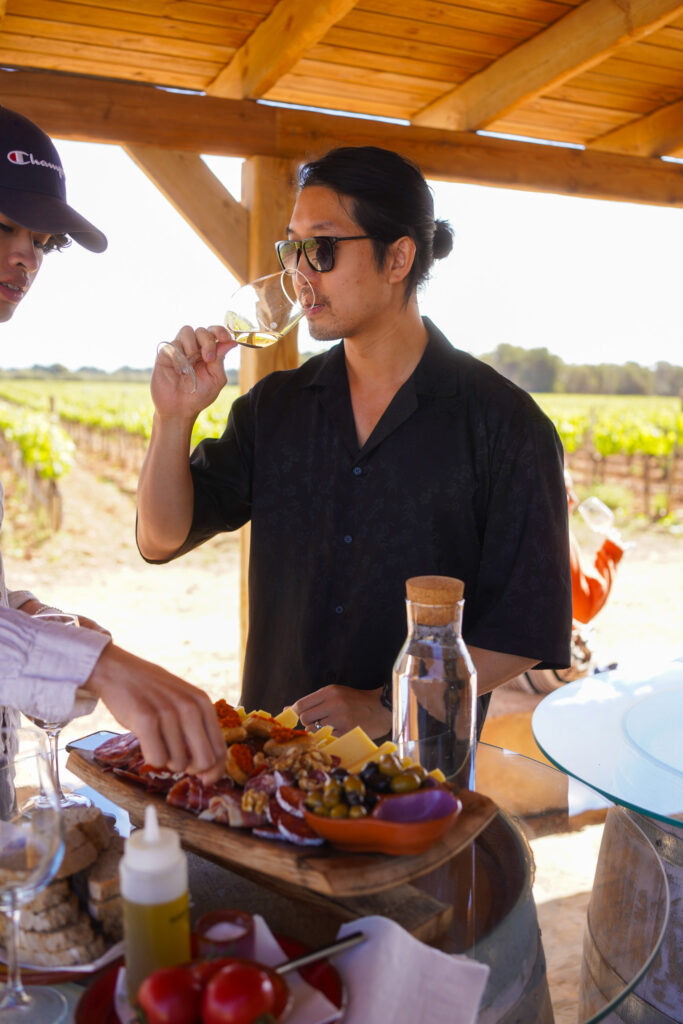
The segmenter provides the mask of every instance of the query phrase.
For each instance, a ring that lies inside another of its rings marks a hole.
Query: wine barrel
[[[584,1020],[605,1006],[633,978],[661,938],[661,945],[644,977],[634,989],[605,1020],[617,1024],[681,1024],[683,1020],[683,823],[679,828],[622,808],[611,808],[607,815],[587,918],[579,998],[580,1019]],[[656,853],[660,859],[667,879],[655,864]]]
[[[435,945],[449,952],[465,952],[491,968],[479,1011],[478,1024],[553,1024],[554,1020],[547,979],[545,958],[532,890],[534,867],[532,854],[525,837],[509,816],[501,811],[490,825],[481,833],[473,845],[437,871],[413,883],[439,899],[453,901],[454,912],[449,931]],[[473,879],[474,902],[470,897],[470,887]]]

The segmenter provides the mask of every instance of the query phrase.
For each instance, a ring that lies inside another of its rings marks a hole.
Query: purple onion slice
[[[371,813],[372,818],[400,823],[412,823],[432,820],[446,817],[459,808],[461,804],[454,795],[444,789],[428,788],[412,793],[385,797],[380,800]]]

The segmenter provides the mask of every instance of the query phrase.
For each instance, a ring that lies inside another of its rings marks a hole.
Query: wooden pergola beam
[[[446,131],[269,106],[251,101],[236,101],[166,91],[147,86],[72,76],[28,72],[0,73],[0,101],[30,117],[55,137],[127,145],[148,145],[168,149],[242,157],[261,155],[303,161],[338,145],[378,145],[393,149],[416,162],[428,178],[606,199],[683,207],[683,168],[657,159],[521,142],[510,139]]]
[[[243,206],[235,199],[210,170],[198,154],[161,149],[147,145],[136,144],[124,146],[127,153],[214,253],[238,280],[245,282],[248,277],[248,246],[249,216]]]
[[[593,140],[590,144],[590,149],[635,155],[643,157],[652,157],[675,153],[683,144],[683,100],[679,100]]]
[[[256,99],[262,96],[305,55],[306,51],[320,41],[331,27],[355,6],[357,0],[314,0],[308,4],[295,0],[281,0],[236,53],[231,61],[215,78],[206,91],[211,96],[235,99]]]
[[[515,48],[447,94],[425,107],[413,119],[413,124],[460,131],[480,129],[502,117],[515,108],[555,88],[604,60],[620,48],[650,34],[683,13],[683,5],[677,0],[587,0],[538,34]]]

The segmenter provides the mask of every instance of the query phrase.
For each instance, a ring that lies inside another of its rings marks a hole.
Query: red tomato
[[[187,970],[189,971],[193,978],[195,984],[202,992],[210,979],[217,971],[231,963],[235,962],[236,958],[230,957],[219,957],[211,959],[194,961],[187,966]]]
[[[143,981],[138,992],[138,1002],[144,1011],[149,1024],[197,1024],[199,1017],[201,992],[188,968],[176,966],[157,970]]]
[[[268,972],[254,963],[236,961],[218,970],[209,981],[205,989],[201,1004],[202,1024],[253,1024],[260,1016],[274,1012],[276,998],[274,986]]]

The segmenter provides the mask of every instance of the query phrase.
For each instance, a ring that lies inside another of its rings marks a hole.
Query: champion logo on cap
[[[7,153],[7,158],[10,162],[20,165],[30,164],[55,170],[61,178],[64,178],[64,172],[61,166],[52,162],[35,158],[33,154],[25,151],[17,150],[12,150]]]

